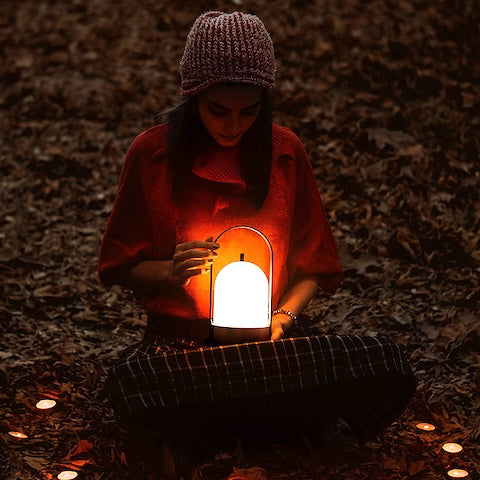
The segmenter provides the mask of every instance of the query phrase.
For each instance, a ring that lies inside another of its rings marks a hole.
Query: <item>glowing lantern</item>
[[[226,344],[265,340],[270,338],[273,252],[269,241],[262,233],[252,227],[244,226],[235,226],[226,230],[219,235],[215,241],[221,245],[217,258],[211,268],[210,287],[210,316],[212,328],[212,336],[216,342]],[[228,249],[229,242],[220,241],[220,237],[237,234],[241,229],[255,234],[255,241],[241,242],[231,242],[232,248]],[[258,267],[255,256],[262,250],[259,256],[265,257],[265,250],[268,256],[268,277],[263,268]],[[261,246],[257,246],[260,238]],[[214,267],[218,266],[218,274]]]

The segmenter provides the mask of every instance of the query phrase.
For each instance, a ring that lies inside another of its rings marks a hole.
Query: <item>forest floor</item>
[[[123,349],[141,338],[146,318],[129,293],[116,288],[106,291],[98,282],[96,268],[100,241],[112,206],[124,153],[136,134],[153,124],[154,114],[178,102],[178,65],[188,29],[201,12],[212,9],[241,10],[260,15],[271,32],[278,62],[273,120],[292,128],[306,145],[339,249],[346,278],[335,296],[318,295],[308,308],[320,333],[386,335],[403,346],[420,383],[408,410],[381,436],[363,446],[352,445],[330,457],[310,443],[294,446],[274,442],[271,446],[220,451],[211,459],[212,467],[262,465],[276,479],[440,479],[451,465],[468,470],[471,478],[479,478],[480,436],[480,200],[480,118],[479,11],[475,1],[291,0],[180,1],[122,0],[23,1],[4,0],[0,12],[0,289],[0,477],[7,479],[52,479],[63,469],[78,470],[80,479],[146,479],[130,465],[125,454],[126,433],[118,427],[101,391],[107,371]],[[49,413],[39,413],[34,404],[41,398],[54,398],[58,405]],[[449,457],[440,451],[446,441],[461,443],[465,450]],[[421,420],[437,426],[433,433],[422,433],[414,427]],[[9,430],[27,434],[27,439],[11,437]]]

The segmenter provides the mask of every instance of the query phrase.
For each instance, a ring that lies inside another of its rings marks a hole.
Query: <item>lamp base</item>
[[[263,341],[270,340],[271,334],[270,327],[254,328],[243,328],[221,327],[213,325],[212,330],[212,335],[213,339],[216,344],[225,345],[250,342]]]

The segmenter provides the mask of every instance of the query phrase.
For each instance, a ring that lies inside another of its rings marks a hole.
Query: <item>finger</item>
[[[180,277],[180,281],[183,285],[187,285],[192,277],[210,273],[210,266],[206,266],[208,267],[203,267],[193,268],[186,270],[182,273]]]
[[[206,269],[208,270],[212,264],[214,262],[211,260],[207,260],[207,261],[199,263],[200,264],[190,266],[190,267],[185,268],[185,271],[190,270],[196,270],[201,269],[205,270]]]
[[[202,270],[189,270],[185,272],[184,272],[180,278],[180,283],[184,286],[188,285],[190,283],[190,279],[195,276],[202,274]]]
[[[177,245],[176,250],[182,251],[201,248],[210,249],[210,250],[219,248],[220,245],[211,241],[204,241],[206,242],[198,241],[193,241],[189,242],[183,243]]]
[[[192,249],[180,252],[175,252],[173,259],[174,263],[184,262],[184,261],[192,259],[202,260],[207,259],[211,259],[215,256],[213,251],[209,250]]]
[[[174,264],[174,269],[177,275],[182,275],[185,271],[198,269],[207,268],[212,264],[212,260],[208,259],[204,260],[193,259]]]

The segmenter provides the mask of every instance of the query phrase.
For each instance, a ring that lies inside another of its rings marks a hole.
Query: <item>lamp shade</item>
[[[270,326],[269,301],[269,288],[268,279],[264,272],[255,264],[244,259],[245,254],[241,253],[239,261],[228,264],[219,272],[215,280],[214,291],[215,304],[213,314],[213,325],[221,327],[244,328],[264,328]]]

